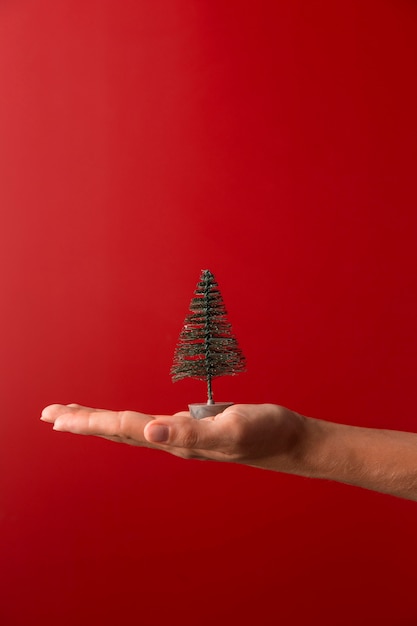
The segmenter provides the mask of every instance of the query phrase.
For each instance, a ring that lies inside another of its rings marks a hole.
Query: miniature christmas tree
[[[227,314],[219,288],[214,276],[209,270],[203,270],[190,304],[190,311],[185,319],[184,324],[175,353],[171,374],[174,382],[189,377],[207,381],[208,406],[214,404],[212,389],[212,378],[227,375],[235,375],[245,371],[245,358],[232,331],[231,325],[227,319]]]

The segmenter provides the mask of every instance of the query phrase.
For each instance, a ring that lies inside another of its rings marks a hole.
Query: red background
[[[195,380],[172,384],[169,375],[175,344],[201,269],[210,268],[217,277],[236,334],[248,360],[248,374],[215,382],[216,399],[283,404],[309,415],[359,425],[417,430],[417,341],[416,322],[417,5],[410,0],[298,1],[87,0],[3,0],[0,5],[0,385],[2,409],[0,433],[1,624],[92,625],[253,623],[389,626],[416,624],[416,504],[346,486],[232,466],[183,460],[160,453],[55,432],[38,420],[42,407],[54,402],[168,413],[184,408],[188,401],[204,401],[204,385]]]

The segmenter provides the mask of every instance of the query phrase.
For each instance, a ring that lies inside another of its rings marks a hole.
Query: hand
[[[147,415],[132,411],[110,411],[85,407],[74,404],[66,405],[54,404],[43,409],[41,420],[54,424],[54,430],[102,437],[117,442],[160,449],[180,457],[240,463],[289,472],[295,471],[294,462],[296,452],[302,438],[305,418],[283,407],[271,404],[255,405],[233,405],[220,414],[200,420],[194,420],[187,411],[173,415]]]
[[[84,407],[74,404],[64,406],[56,404],[45,408],[40,419],[54,424],[55,430],[102,437],[118,442],[159,449],[181,457],[240,463],[262,468],[316,478],[333,480],[417,501],[417,433],[412,433],[356,427],[305,417],[283,407],[271,404],[253,405],[233,405],[217,416],[196,420],[185,412],[172,415],[147,415],[131,411],[110,411]]]

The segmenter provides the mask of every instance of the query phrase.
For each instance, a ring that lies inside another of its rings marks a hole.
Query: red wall
[[[183,460],[160,453],[54,432],[38,419],[43,406],[55,402],[168,413],[184,408],[188,401],[204,401],[204,385],[195,380],[172,384],[169,375],[175,344],[201,269],[210,268],[217,277],[237,336],[248,360],[248,374],[215,383],[216,399],[284,404],[306,414],[354,424],[417,430],[417,245],[417,89],[417,4],[409,0],[299,1],[86,0],[6,0],[0,4],[0,380],[2,411],[0,423],[0,621],[4,626],[51,625],[204,625],[234,623],[337,626],[416,625],[416,504],[346,486],[230,466]]]

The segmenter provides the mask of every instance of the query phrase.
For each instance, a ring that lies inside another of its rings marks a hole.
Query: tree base
[[[200,419],[216,415],[224,411],[228,407],[232,406],[234,402],[218,402],[213,404],[201,403],[195,403],[189,405],[189,409],[192,417],[196,419]]]

